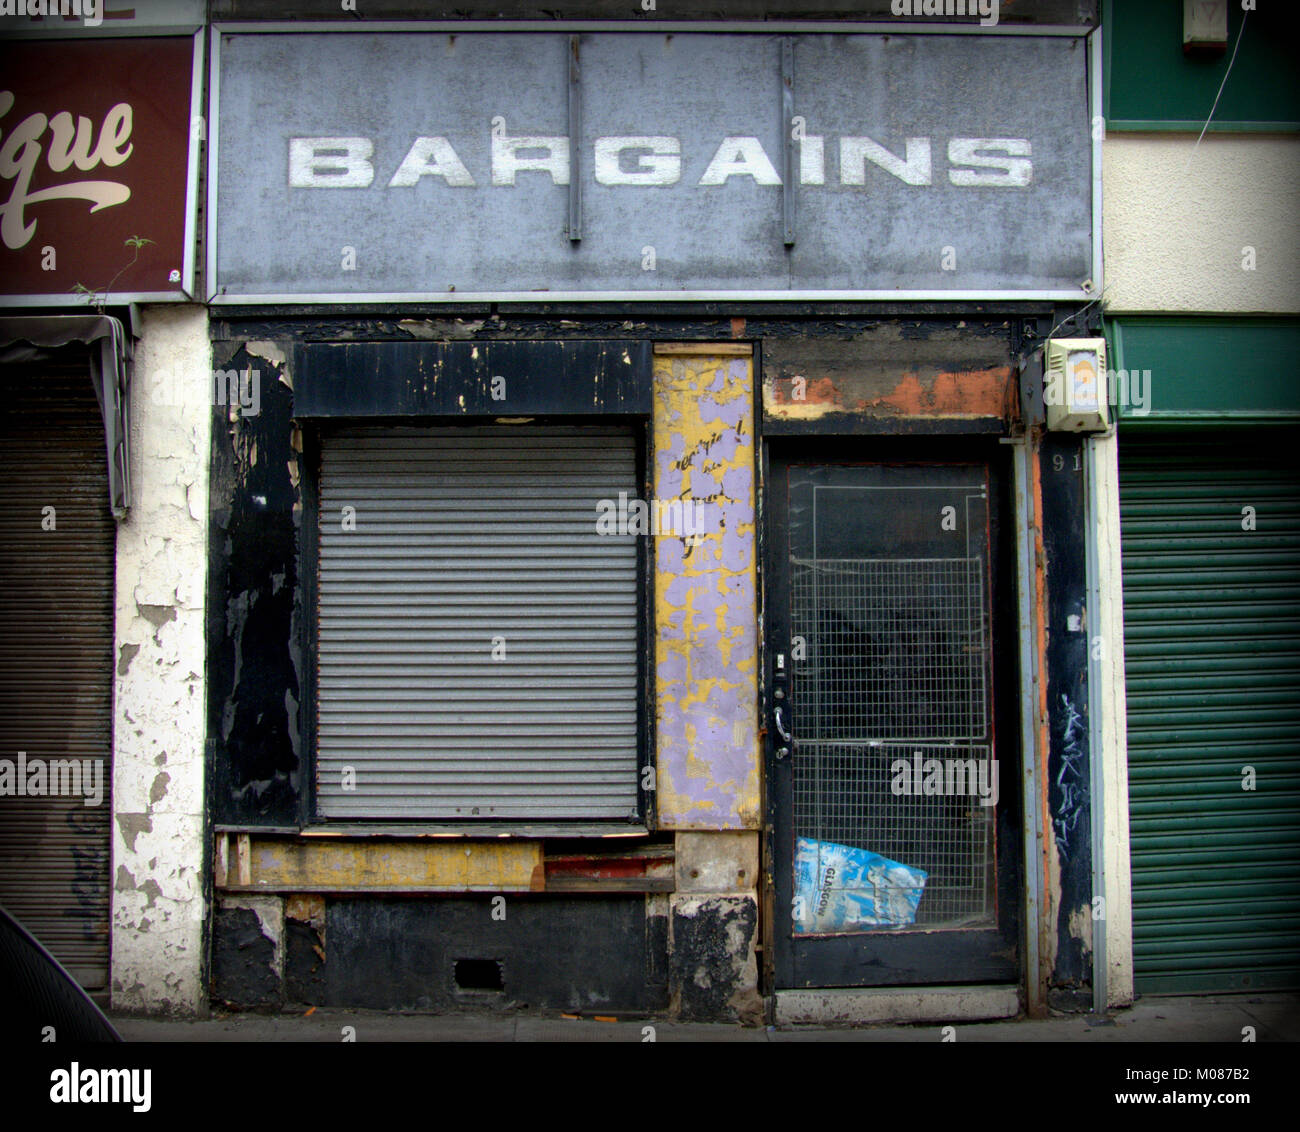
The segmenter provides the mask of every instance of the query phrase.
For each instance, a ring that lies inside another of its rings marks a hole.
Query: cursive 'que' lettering
[[[117,167],[131,157],[132,106],[121,101],[106,113],[96,141],[92,120],[79,115],[74,125],[73,114],[63,111],[48,118],[44,113],[31,113],[6,134],[0,128],[0,179],[12,186],[7,201],[0,205],[0,241],[9,249],[23,248],[35,234],[37,221],[26,217],[27,207],[58,199],[81,199],[91,202],[91,212],[128,201],[132,193],[128,185],[108,180],[80,180],[31,192],[31,181],[42,157],[44,137],[48,128],[48,148],[44,152],[46,164],[53,173],[65,173],[71,167],[86,173],[101,165]],[[14,106],[15,96],[11,91],[0,90],[0,119],[4,118]]]

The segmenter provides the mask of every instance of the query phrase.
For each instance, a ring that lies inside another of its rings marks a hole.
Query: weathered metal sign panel
[[[358,33],[220,34],[210,244],[216,301],[374,298],[579,297],[1084,296],[1094,273],[1093,147],[1087,40],[1076,37],[819,34]]]
[[[196,56],[199,40],[192,35],[113,38],[8,39],[0,44],[0,305],[66,304],[90,293],[89,302],[186,299],[193,290],[193,209],[198,163]]]

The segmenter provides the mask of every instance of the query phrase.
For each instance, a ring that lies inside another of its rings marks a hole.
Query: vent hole
[[[457,989],[465,991],[484,992],[502,992],[504,989],[502,963],[498,960],[486,959],[461,959],[454,962],[454,978]]]

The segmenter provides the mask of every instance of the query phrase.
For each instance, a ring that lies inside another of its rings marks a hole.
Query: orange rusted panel
[[[959,419],[1015,419],[1018,400],[1014,372],[1009,365],[977,370],[952,370],[923,375],[905,371],[888,390],[880,391],[878,382],[844,376],[839,378],[794,376],[777,379],[765,388],[765,409],[772,416],[787,420],[803,419],[816,420],[837,412],[865,413],[872,416]]]
[[[1012,423],[1020,415],[1015,360],[1010,351],[1009,326],[1003,321],[976,323],[899,325],[892,323],[847,328],[843,337],[765,337],[763,344],[763,402],[765,415],[773,421],[824,421],[842,413],[892,420],[989,419]]]
[[[855,408],[866,409],[890,407],[910,416],[975,417],[1006,417],[1015,401],[1015,384],[1010,366],[1003,366],[984,370],[942,372],[923,383],[914,373],[905,374],[892,393],[872,404],[860,404]]]

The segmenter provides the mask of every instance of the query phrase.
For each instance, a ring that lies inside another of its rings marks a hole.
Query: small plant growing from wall
[[[75,283],[71,289],[74,293],[87,296],[93,303],[97,312],[103,314],[106,303],[118,278],[137,263],[142,248],[156,242],[148,238],[139,236],[131,236],[124,241],[124,245],[134,251],[133,257],[118,270],[102,290],[93,289],[80,282]]]

